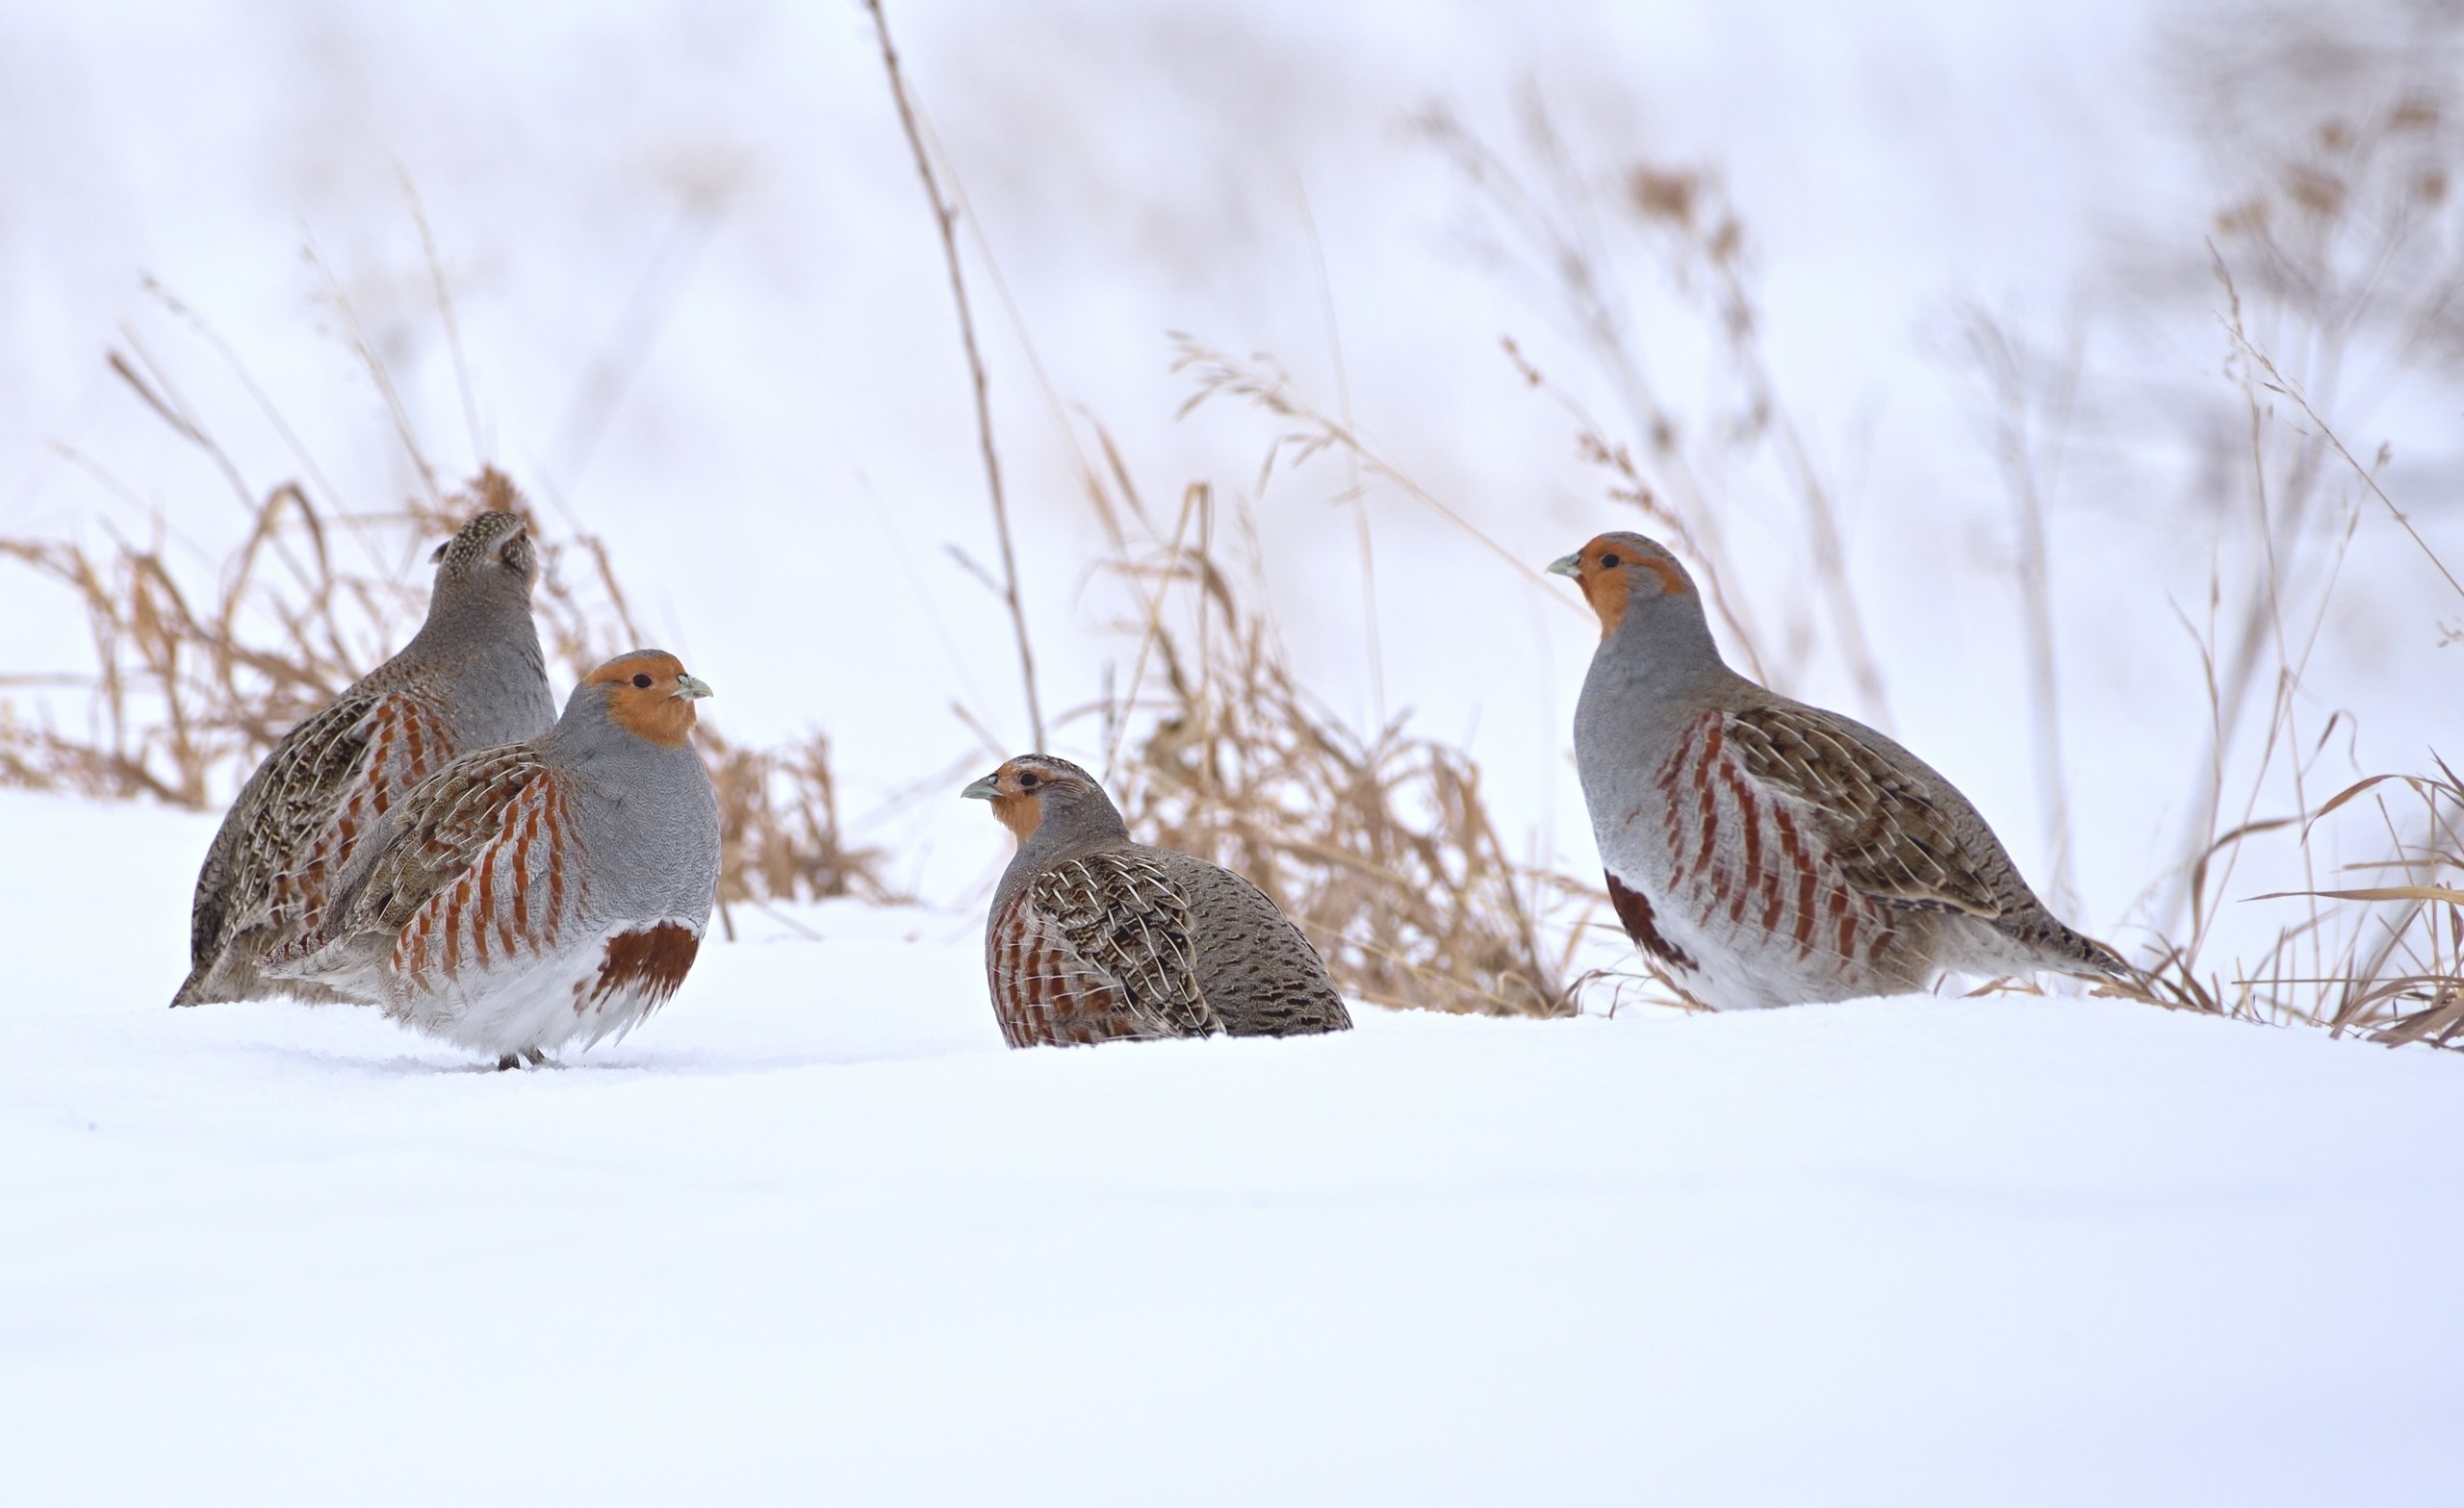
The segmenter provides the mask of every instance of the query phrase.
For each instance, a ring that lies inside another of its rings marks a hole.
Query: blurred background
[[[1101,768],[1153,744],[1156,623],[1202,632],[1195,596],[1158,601],[1199,539],[1311,707],[1371,745],[1394,723],[1458,756],[1567,973],[1623,953],[1576,930],[1596,860],[1572,773],[1570,717],[1596,628],[1540,565],[1611,526],[1674,535],[1713,579],[1731,657],[1781,688],[1884,727],[1964,788],[2056,906],[2139,958],[2197,942],[2218,980],[2318,913],[2247,896],[2346,883],[2343,865],[2420,865],[2454,811],[2435,799],[2201,870],[2218,835],[2309,810],[2368,774],[2426,773],[2457,728],[2464,525],[2454,501],[2464,279],[2452,196],[2464,7],[2439,0],[1818,6],[1738,0],[1505,6],[1024,0],[999,8],[891,3],[887,14],[967,285],[1049,746]],[[1033,740],[961,334],[937,223],[886,76],[875,18],[853,0],[706,0],[549,6],[234,3],[98,6],[36,1],[0,13],[0,536],[150,556],[208,596],[272,489],[293,480],[328,514],[379,522],[499,464],[553,528],[597,536],[643,630],[718,687],[717,726],[760,746],[826,733],[839,816],[891,890],[922,897],[964,933],[1009,842],[955,787]],[[0,558],[0,668],[15,725],[101,740],[90,678],[114,652],[73,582]],[[415,540],[364,533],[375,575],[422,587]],[[2416,925],[2419,908],[2338,924],[2360,945]],[[209,791],[225,800],[249,762],[236,746]]]

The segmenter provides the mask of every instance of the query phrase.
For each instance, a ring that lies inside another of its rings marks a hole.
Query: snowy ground
[[[1743,1017],[1515,1024],[1369,1014],[1349,1038],[1007,1054],[989,1022],[966,918],[829,907],[801,918],[829,936],[714,947],[673,1007],[624,1044],[555,1071],[497,1075],[360,1011],[270,1005],[166,1011],[201,820],[0,793],[13,861],[0,868],[13,987],[0,1025],[0,1497],[8,1501],[1936,1502],[2456,1502],[2464,1478],[2440,1420],[2464,1373],[2464,1322],[2441,1280],[2464,1233],[2464,1061],[2077,1001],[1895,1001]]]

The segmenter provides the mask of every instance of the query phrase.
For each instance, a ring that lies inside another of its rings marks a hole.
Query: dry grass
[[[2140,998],[2169,1008],[2453,1046],[2464,1040],[2464,786],[2435,752],[2424,771],[2329,779],[2325,752],[2349,722],[2308,680],[2349,547],[2366,524],[2396,528],[2430,561],[2445,588],[2428,627],[2464,640],[2464,587],[2391,494],[2384,449],[2366,461],[2340,439],[2335,416],[2355,369],[2377,389],[2464,355],[2464,279],[2453,257],[2464,91],[2431,64],[2464,44],[2464,20],[2433,17],[2442,46],[2380,44],[2350,20],[2263,4],[2188,50],[2214,136],[2245,154],[2225,170],[2202,301],[2221,307],[2230,387],[2187,415],[2226,550],[2194,637],[2207,690],[2208,740],[2190,775],[2186,837],[2150,890]],[[1352,727],[1296,680],[1266,601],[1258,558],[1227,566],[1212,489],[1194,483],[1168,528],[1146,509],[1107,436],[1093,463],[1065,436],[1108,544],[1101,562],[1136,601],[1129,681],[1101,702],[1107,776],[1138,835],[1247,873],[1303,925],[1348,993],[1385,1006],[1561,1016],[1615,977],[1578,969],[1599,895],[1551,863],[1512,857],[1469,753],[1393,720]],[[1559,383],[1510,339],[1504,351],[1530,392],[1559,406],[1607,498],[1687,553],[1746,668],[1784,690],[1829,653],[1875,721],[1887,722],[1887,688],[1869,648],[1839,497],[1787,403],[1765,345],[1751,238],[1716,169],[1646,158],[1589,166],[1535,101],[1508,151],[1438,111],[1416,124],[1459,174],[1500,271],[1537,291],[1536,315],[1566,333],[1585,382]],[[0,552],[70,594],[85,609],[95,661],[78,728],[48,720],[61,680],[37,672],[1,681],[0,780],[200,807],[290,725],[381,655],[419,610],[409,562],[473,502],[444,499],[382,367],[337,291],[337,304],[426,487],[398,513],[353,516],[310,501],[322,486],[250,489],[142,351],[113,363],[137,395],[222,471],[249,517],[243,544],[210,573],[179,570],[163,543],[0,540]],[[1990,319],[1970,319],[1964,349],[1994,407],[1992,441],[2009,495],[2040,790],[2061,892],[2070,836],[2064,735],[2053,573],[2060,470],[2074,407],[2114,409],[2079,358]],[[884,894],[878,855],[846,846],[825,741],[750,751],[708,737],[729,848],[723,901]],[[1417,499],[1539,585],[1539,576],[1366,436],[1346,400],[1317,404],[1274,363],[1175,337],[1189,405],[1229,399],[1275,422],[1266,470],[1339,454],[1354,503],[1365,481]],[[966,354],[1002,570],[976,570],[1009,611],[1030,726],[1043,724],[960,236],[964,189],[928,132],[876,5],[883,64],[934,218]],[[576,669],[638,637],[604,548],[578,530],[551,544],[539,616],[552,651]],[[1712,368],[1700,387],[1666,384],[1668,316]],[[2270,941],[2225,945],[2246,907],[2291,908]],[[1796,553],[1787,572],[1740,570],[1775,539]],[[491,472],[476,496],[512,496]],[[1597,416],[1574,386],[1607,395]],[[1643,998],[1681,1004],[1661,980]]]
[[[2305,677],[2364,509],[2389,521],[2427,559],[2458,608],[2464,588],[2383,485],[2384,452],[2366,465],[2339,438],[2311,387],[2332,388],[2356,330],[2418,330],[2400,357],[2443,339],[2464,287],[2446,261],[2427,259],[2452,165],[2430,160],[2440,108],[2418,92],[2400,92],[2371,127],[2329,122],[2301,137],[2261,192],[2220,217],[2217,274],[2239,415],[2242,484],[2223,506],[2242,509],[2247,573],[2218,581],[2199,650],[2210,698],[2211,741],[2194,805],[2205,817],[2170,888],[2178,906],[2143,952],[2143,989],[2116,991],[2172,1008],[2452,1045],[2464,1038],[2457,792],[2452,773],[2378,775],[2321,803],[2313,795],[2335,721],[2318,722]],[[1545,287],[1622,408],[1623,437],[1540,371],[1510,339],[1504,348],[1527,386],[1566,410],[1583,461],[1606,473],[1606,492],[1698,561],[1712,607],[1758,677],[1779,685],[1805,667],[1805,644],[1826,631],[1870,706],[1884,704],[1845,560],[1835,499],[1785,409],[1762,351],[1745,232],[1715,173],[1645,162],[1607,175],[1585,174],[1535,106],[1520,168],[1442,112],[1420,123],[1475,192],[1497,240],[1498,261]],[[2076,345],[2050,360],[1994,320],[1971,318],[1964,356],[1984,377],[1997,416],[1992,438],[2011,498],[2026,676],[2056,896],[2067,889],[2069,829],[2049,524],[2062,450],[2084,375]],[[1592,185],[1604,176],[1625,186],[1623,210],[1648,231],[1671,284],[1723,355],[1731,409],[1689,418],[1653,380]],[[1338,450],[1476,537],[1465,516],[1411,480],[1407,468],[1306,396],[1270,357],[1238,358],[1179,336],[1179,368],[1195,379],[1191,407],[1219,396],[1247,404],[1281,423],[1269,465]],[[1789,502],[1809,547],[1803,574],[1820,612],[1752,601],[1732,566],[1735,524]],[[2293,901],[2304,913],[2239,962],[2209,963],[2225,907]],[[2287,373],[2254,336],[2232,268],[2256,268],[2266,327],[2302,355],[2301,374]],[[2299,891],[2244,894],[2244,862],[2311,876]],[[1739,473],[1758,458],[1776,468],[1778,493],[1742,485]],[[2349,887],[2315,877],[2350,870],[2387,880]],[[2243,792],[2237,816],[2223,797],[2236,778]],[[2419,809],[2391,807],[2394,792],[2409,793]],[[2293,814],[2260,816],[2280,796]]]
[[[1145,610],[1130,686],[1103,711],[1121,747],[1107,776],[1135,832],[1148,842],[1213,859],[1251,879],[1304,929],[1344,991],[1373,1004],[1457,1012],[1550,1016],[1575,1013],[1569,945],[1549,942],[1551,911],[1590,898],[1552,875],[1516,863],[1502,841],[1482,795],[1479,767],[1461,750],[1408,730],[1403,719],[1367,731],[1349,728],[1294,680],[1272,620],[1250,604],[1264,598],[1255,571],[1226,571],[1218,555],[1213,492],[1202,485],[1191,487],[1170,538],[1161,536],[1131,491],[1125,514],[1144,537],[1107,564],[1131,583]]]
[[[2215,900],[2209,874],[2228,870],[2246,844],[2274,836],[2309,846],[2320,827],[2344,810],[2377,832],[2384,856],[2339,867],[2384,882],[2251,896],[2250,902],[2303,902],[2307,918],[2280,929],[2272,945],[2225,973],[2200,969],[2197,931],[2187,943],[2169,942],[2149,964],[2143,991],[2113,991],[2167,1007],[2276,1024],[2303,1024],[2366,1035],[2378,1041],[2464,1047],[2464,785],[2442,760],[2435,776],[2379,775],[2360,780],[2325,802],[2308,820],[2279,819],[2244,826],[2222,835],[2194,880],[2196,894]]]
[[[0,539],[0,554],[69,595],[84,611],[94,671],[0,677],[20,695],[0,701],[0,783],[116,800],[149,799],[193,810],[212,810],[289,729],[399,647],[425,613],[424,552],[483,506],[517,512],[528,519],[543,567],[533,604],[546,652],[576,677],[622,650],[644,644],[603,541],[584,532],[550,529],[500,471],[484,467],[459,496],[415,495],[394,513],[344,515],[321,508],[298,482],[283,481],[253,501],[238,467],[158,373],[116,352],[111,365],[136,396],[212,460],[249,509],[242,541],[210,571],[185,569],[167,547],[159,515],[147,543],[116,538],[99,550],[72,540]],[[817,736],[780,750],[739,749],[706,727],[702,740],[721,801],[724,848],[721,903],[885,895],[877,855],[843,842],[825,741]],[[81,725],[60,721],[60,692],[84,693]]]
[[[2460,795],[2451,766],[2433,750],[2426,771],[2334,778],[2327,767],[2356,731],[2333,689],[2314,684],[2312,663],[2344,590],[2347,557],[2364,528],[2387,526],[2430,568],[2418,631],[2454,642],[2464,620],[2464,584],[2389,491],[2387,447],[2366,461],[2341,438],[2338,409],[2379,399],[2404,382],[2451,381],[2464,280],[2451,252],[2460,218],[2450,187],[2464,146],[2451,125],[2464,97],[2445,63],[2464,47],[2464,16],[2381,4],[2337,13],[2259,4],[2224,9],[2175,40],[2182,82],[2207,126],[2222,198],[2194,281],[2156,279],[2160,298],[2194,300],[2220,325],[2226,382],[2157,409],[2202,457],[2200,501],[2215,514],[2220,559],[2194,635],[2207,692],[2208,734],[2192,776],[2182,856],[2151,886],[2143,1000],[2211,1013],[2457,1046],[2464,1022],[2464,847],[2456,839]],[[2078,379],[2075,363],[2034,400],[2021,390],[2009,335],[1982,325],[1977,351],[2001,389],[1998,432],[2022,514],[2040,507],[2024,435],[2060,432]],[[2251,927],[2246,907],[2291,919]]]
[[[1541,912],[1575,888],[1510,860],[1481,797],[1478,766],[1464,752],[1394,724],[1365,731],[1347,727],[1293,678],[1271,618],[1248,604],[1263,596],[1257,575],[1227,575],[1215,554],[1212,489],[1194,483],[1169,536],[1157,528],[1107,436],[1102,468],[1088,462],[1069,434],[1083,484],[1111,548],[1097,566],[1129,585],[1142,605],[1131,686],[1099,707],[1111,755],[1104,777],[1139,838],[1215,860],[1251,879],[1305,930],[1344,991],[1373,1004],[1466,1012],[1559,1016],[1575,1010],[1566,957],[1546,946]],[[956,172],[931,152],[880,5],[867,0],[888,85],[939,240],[968,368],[1002,567],[999,577],[960,556],[1009,610],[1018,652],[1022,692],[1040,747],[1044,736],[975,322],[955,232],[963,196]],[[1145,693],[1150,666],[1161,686]]]
[[[884,879],[885,856],[875,849],[851,847],[840,823],[828,740],[819,733],[777,748],[739,748],[706,726],[698,737],[718,798],[724,863],[720,883],[721,911],[732,904],[857,897],[881,904],[904,899]]]
[[[2282,457],[2323,456],[2342,467],[2359,490],[2338,497],[2314,477],[2297,483],[2316,495],[2301,505],[2335,514],[2313,580],[2290,574],[2320,551],[2318,544],[2266,550],[2245,611],[2259,625],[2248,677],[2272,693],[2244,764],[2246,784],[2237,819],[2220,833],[2223,802],[2211,793],[2204,840],[2183,868],[2186,926],[2159,938],[2143,997],[2175,1009],[2363,1033],[2380,1040],[2464,1047],[2464,787],[2435,750],[2429,757],[2436,774],[2383,773],[2365,778],[2320,801],[2311,796],[2342,713],[2314,728],[2305,722],[2310,661],[2324,626],[2345,555],[2372,502],[2394,522],[2445,585],[2450,608],[2464,608],[2464,586],[2384,489],[2377,466],[2363,465],[2306,394],[2249,335],[2246,307],[2232,269],[2220,254],[2216,273],[2225,300],[2224,327],[2247,419],[2249,484],[2260,505],[2253,531],[2265,530],[2267,498],[2283,494]],[[2303,888],[2248,896],[2249,903],[2298,902],[2304,914],[2278,927],[2272,943],[2223,972],[2203,963],[2235,874],[2246,864],[2299,867]],[[2232,745],[2231,692],[2212,629],[2200,644],[2210,692],[2212,793],[2223,791]],[[2293,812],[2273,818],[2256,815],[2270,797],[2291,800]],[[2384,882],[2342,886],[2321,875],[2360,874]],[[2298,428],[2290,447],[2272,443],[2280,427]],[[2334,856],[2354,849],[2365,856],[2346,862]]]
[[[1001,601],[1010,619],[1019,668],[1021,688],[1034,744],[1040,749],[1046,736],[1036,659],[1026,618],[1011,517],[990,404],[988,375],[982,356],[956,232],[959,211],[942,190],[881,0],[864,0],[873,26],[885,75],[916,175],[932,212],[969,377],[981,461],[985,473],[1001,570],[998,579],[955,546],[952,553]]]
[[[1535,89],[1527,94],[1511,151],[1484,140],[1447,108],[1430,107],[1414,121],[1419,133],[1455,170],[1474,205],[1470,233],[1504,273],[1537,294],[1534,318],[1574,333],[1573,345],[1613,404],[1611,420],[1597,416],[1508,340],[1504,350],[1527,385],[1562,405],[1573,422],[1580,460],[1605,473],[1608,498],[1639,510],[1651,527],[1694,561],[1707,600],[1756,677],[1784,692],[1802,681],[1818,652],[1833,653],[1869,720],[1889,727],[1888,689],[1870,647],[1862,603],[1848,570],[1844,510],[1769,361],[1752,240],[1719,172],[1709,167],[1644,159],[1603,170],[1583,162]],[[1782,549],[1803,553],[1786,590],[1753,594],[1737,562],[1746,549],[1761,559]],[[1685,384],[1686,398],[1656,375],[1660,346],[1698,345],[1712,357],[1707,377]],[[1763,540],[1744,544],[1737,525],[1750,520],[1769,524]],[[1649,257],[1649,270],[1628,266],[1630,257]]]

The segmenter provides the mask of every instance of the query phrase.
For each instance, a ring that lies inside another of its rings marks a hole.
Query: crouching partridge
[[[416,785],[460,752],[531,737],[549,728],[555,714],[529,604],[539,564],[526,525],[514,512],[493,507],[479,512],[435,552],[436,577],[424,625],[400,652],[284,736],[245,782],[211,845],[198,878],[192,910],[192,968],[171,1005],[260,998],[277,992],[331,1000],[331,991],[306,981],[270,979],[262,968],[268,954],[321,924],[331,886],[367,832]],[[493,472],[483,473],[475,489],[483,498],[512,503],[512,488]]]
[[[1020,843],[993,896],[986,936],[987,969],[995,1014],[1012,1048],[1208,1035],[1284,1035],[1348,1030],[1351,1020],[1314,947],[1261,890],[1236,874],[1199,858],[1131,842],[1117,809],[1089,772],[1065,760],[1031,754],[1011,759],[962,794],[986,801]]]
[[[269,963],[270,972],[380,1005],[389,1016],[433,1035],[498,1057],[500,1068],[540,1061],[558,1047],[624,1034],[673,995],[690,968],[714,903],[720,865],[719,815],[711,783],[691,740],[697,700],[712,693],[668,653],[642,650],[603,664],[576,688],[556,725],[539,737],[456,758],[409,794],[338,883],[322,928],[295,941]]]
[[[1775,695],[1724,665],[1691,577],[1665,549],[1636,533],[1607,532],[1550,567],[1578,583],[1604,627],[1576,711],[1577,762],[1614,907],[1629,934],[1671,981],[1714,1009],[1750,1009],[1915,990],[1940,973],[1997,976],[2040,970],[2129,980],[2129,969],[2108,949],[2058,921],[2035,896],[1982,816],[1945,779],[1888,738],[1849,719]]]

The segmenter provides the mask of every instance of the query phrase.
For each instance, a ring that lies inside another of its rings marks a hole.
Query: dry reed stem
[[[1191,373],[1194,389],[1177,412],[1184,418],[1214,397],[1224,396],[1243,401],[1290,422],[1295,427],[1270,443],[1260,470],[1261,486],[1278,464],[1292,469],[1331,448],[1348,451],[1369,470],[1436,514],[1531,583],[1545,588],[1548,582],[1538,567],[1507,550],[1460,512],[1425,488],[1348,424],[1313,404],[1270,358],[1239,359],[1182,332],[1170,332],[1174,371]],[[1587,610],[1559,593],[1550,592],[1549,598],[1579,615]]]
[[[884,68],[918,179],[928,198],[941,248],[970,380],[981,455],[1000,555],[1001,576],[997,583],[962,553],[958,557],[1003,601],[1011,619],[1035,749],[1045,749],[1045,726],[1041,710],[1034,652],[1023,606],[1015,550],[989,404],[988,372],[981,355],[955,231],[957,211],[944,195],[924,139],[881,0],[864,0],[873,21]]]
[[[1142,601],[1140,668],[1122,703],[1106,709],[1118,726],[1151,712],[1150,730],[1128,746],[1114,778],[1125,816],[1141,838],[1222,863],[1251,879],[1304,929],[1345,992],[1375,1005],[1491,1014],[1561,1015],[1575,1012],[1570,954],[1545,942],[1544,909],[1600,899],[1569,882],[1516,865],[1500,840],[1482,796],[1477,765],[1458,750],[1408,732],[1399,721],[1362,734],[1350,730],[1293,680],[1270,622],[1250,609],[1214,554],[1207,493],[1192,489],[1171,541],[1111,567],[1130,579]],[[1162,694],[1150,703],[1141,696],[1148,656],[1161,665]],[[1169,611],[1176,592],[1186,612]]]
[[[1561,980],[1569,964],[1542,948],[1536,911],[1516,885],[1553,903],[1563,899],[1554,877],[1527,876],[1506,861],[1479,794],[1477,767],[1462,753],[1387,726],[1365,737],[1345,728],[1290,678],[1270,619],[1246,609],[1229,578],[1214,565],[1212,489],[1193,482],[1168,534],[1147,508],[1109,431],[1092,424],[1100,462],[1090,458],[1051,385],[979,223],[968,220],[985,267],[1012,318],[1106,541],[1105,569],[1133,593],[1138,647],[1125,694],[1107,677],[1101,705],[1106,778],[1139,836],[1215,858],[1247,875],[1294,913],[1323,950],[1340,984],[1360,998],[1383,1004],[1523,1013],[1564,1013],[1574,1008]],[[907,142],[936,217],[964,345],[1005,560],[1000,581],[961,554],[959,559],[1011,607],[1031,705],[1035,691],[979,348],[955,240],[962,191],[955,175],[936,168],[925,127],[877,0],[867,0]],[[1468,528],[1458,515],[1374,455],[1347,423],[1335,424],[1356,461]],[[958,714],[990,748],[1002,747],[962,705]],[[1184,590],[1194,605],[1178,624],[1171,619],[1174,592]],[[1146,695],[1149,667],[1162,663],[1162,694]],[[1519,570],[1537,577],[1529,565],[1498,549]]]
[[[2016,534],[2010,564],[2018,590],[2040,811],[2049,855],[2045,898],[2057,912],[2068,912],[2077,899],[2072,861],[2073,833],[2065,749],[2049,518],[2061,461],[2078,397],[2082,354],[2075,330],[2061,358],[2048,362],[2039,357],[2022,339],[1982,309],[1971,309],[1963,322],[1964,355],[1986,385],[1992,418],[1992,442]]]
[[[1638,503],[1657,526],[1680,537],[1756,677],[1784,691],[1799,677],[1817,633],[1793,596],[1772,632],[1737,586],[1729,524],[1752,498],[1724,479],[1732,467],[1767,453],[1798,509],[1792,531],[1806,546],[1811,593],[1829,623],[1821,636],[1837,654],[1872,722],[1890,727],[1888,697],[1847,564],[1838,500],[1781,390],[1765,351],[1745,228],[1715,171],[1645,162],[1626,167],[1613,206],[1652,236],[1667,261],[1666,281],[1718,352],[1732,398],[1728,411],[1690,417],[1655,383],[1593,177],[1578,162],[1536,90],[1524,102],[1524,144],[1537,174],[1522,172],[1446,108],[1425,109],[1414,124],[1479,196],[1507,249],[1553,296],[1625,410],[1631,439],[1616,442],[1560,389],[1545,384],[1576,415],[1584,460],[1611,470],[1611,498]],[[1509,344],[1509,354],[1529,386],[1542,387],[1536,368]]]
[[[2383,774],[2366,777],[2314,806],[2303,794],[2307,771],[2336,728],[2333,717],[2313,741],[2299,739],[2295,707],[2361,511],[2350,510],[2314,597],[2312,619],[2297,636],[2285,625],[2283,574],[2289,568],[2271,529],[2271,430],[2280,422],[2258,396],[2265,391],[2292,398],[2310,426],[2302,445],[2341,459],[2380,499],[2444,575],[2446,568],[2324,419],[2248,335],[2240,290],[2220,254],[2214,265],[2227,303],[2221,320],[2244,394],[2263,577],[2250,595],[2251,618],[2273,654],[2274,695],[2239,822],[2219,835],[2211,804],[2206,840],[2184,868],[2191,932],[2184,941],[2162,941],[2142,990],[2112,991],[2169,1007],[2253,1020],[2316,1025],[2382,1041],[2464,1047],[2464,790],[2450,767],[2433,752],[2437,775]],[[2306,917],[2279,928],[2272,944],[2224,976],[2199,962],[2233,871],[2251,841],[2289,837],[2307,880],[2302,888],[2251,895],[2249,902],[2300,901]],[[2323,825],[2363,795],[2371,795],[2381,856],[2344,868],[2397,875],[2398,883],[2350,886],[2321,883],[2315,877]],[[2221,788],[2228,726],[2211,641],[2204,645],[2213,726],[2211,803]],[[2279,763],[2287,772],[2297,814],[2263,819],[2254,814]],[[2407,787],[2422,805],[2408,821],[2388,807],[2381,787]]]

